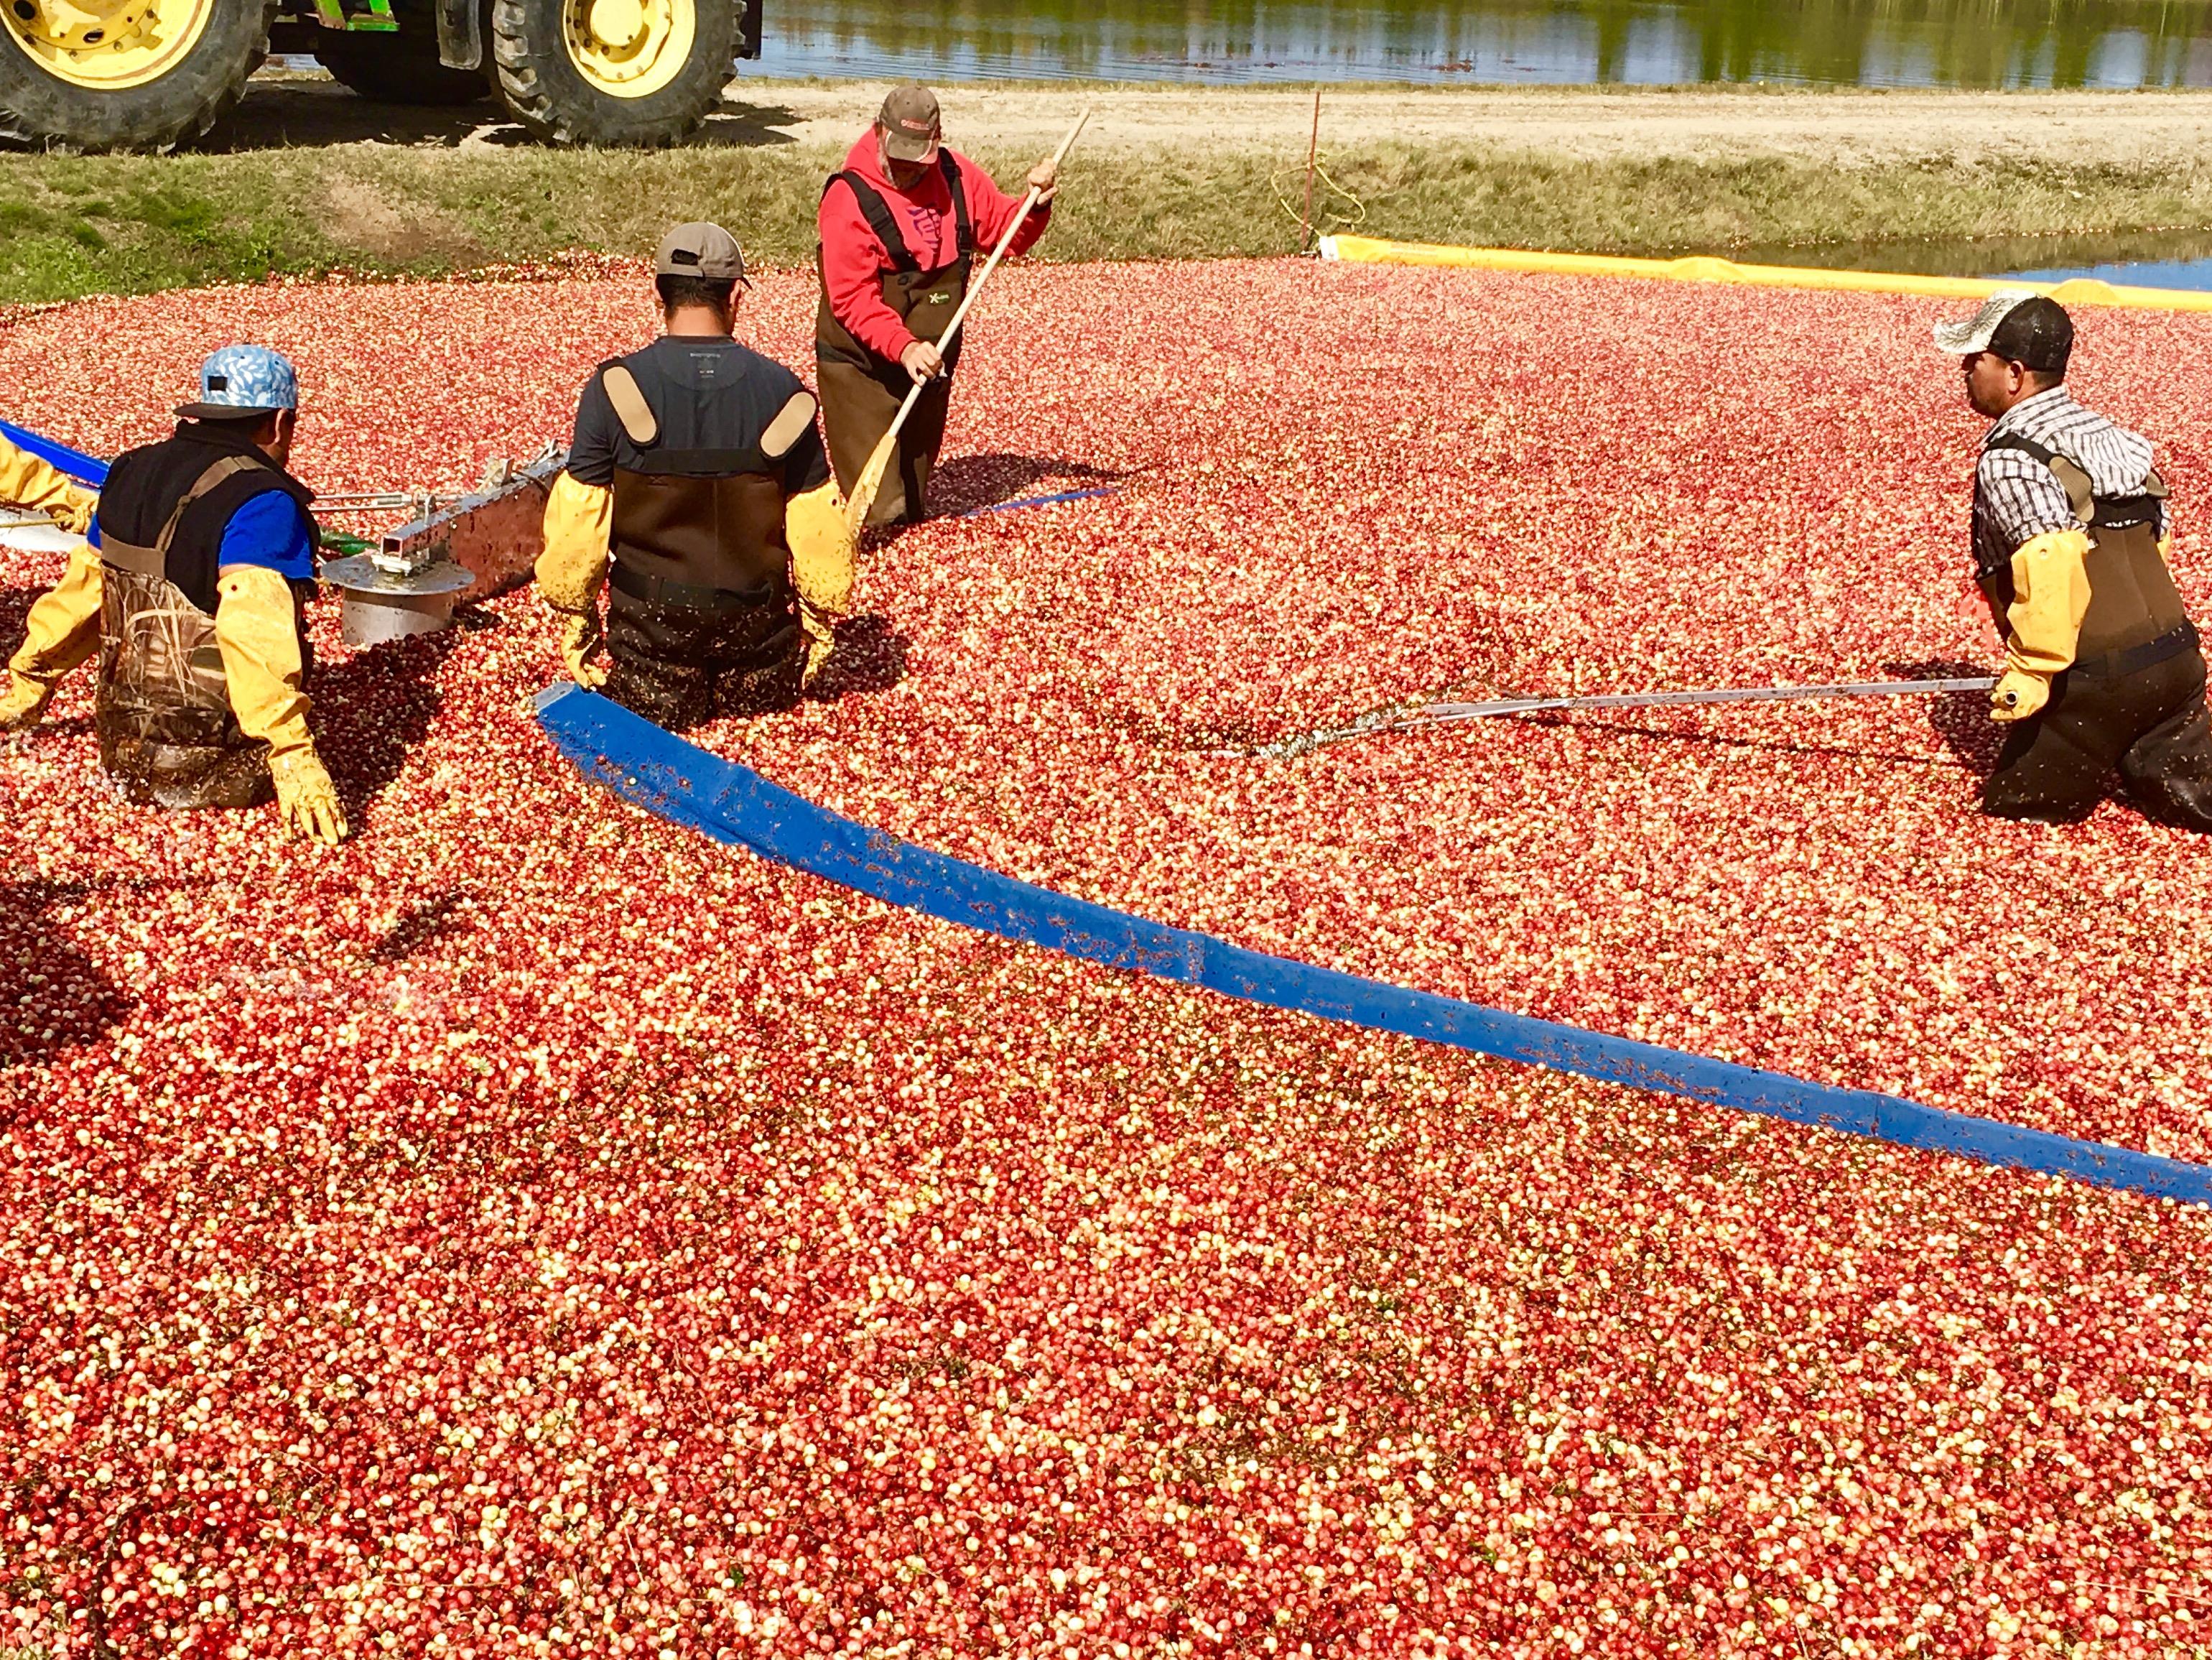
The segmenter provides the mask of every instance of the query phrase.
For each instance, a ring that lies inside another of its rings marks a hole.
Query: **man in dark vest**
[[[199,400],[182,406],[173,437],[122,454],[110,468],[88,534],[62,581],[32,606],[26,643],[9,662],[9,725],[27,727],[40,717],[58,681],[98,651],[95,723],[103,768],[133,801],[172,808],[252,806],[275,795],[289,830],[329,844],[348,834],[343,807],[311,737],[304,684],[310,663],[301,605],[313,590],[319,534],[307,508],[313,493],[287,471],[298,405],[296,375],[283,356],[262,346],[236,345],[215,352],[201,368]]]
[[[815,423],[816,401],[793,373],[732,337],[744,264],[738,243],[720,226],[691,222],[670,231],[657,251],[655,283],[664,312],[665,334],[647,348],[601,366],[582,391],[568,464],[550,493],[537,576],[542,596],[562,620],[562,659],[572,677],[671,730],[716,716],[788,707],[822,666],[853,580],[854,543]],[[604,632],[599,616],[601,587],[610,588]],[[609,662],[594,660],[603,642]]]
[[[1001,193],[981,167],[942,144],[939,102],[927,88],[910,82],[891,90],[872,128],[858,140],[825,187],[817,214],[822,292],[817,325],[817,379],[830,454],[841,489],[849,492],[912,384],[928,386],[901,433],[899,451],[867,515],[872,526],[923,518],[927,480],[941,445],[959,341],[941,353],[937,344],[957,309],[979,249],[987,255],[1012,222],[1024,199]],[[1039,239],[1048,222],[1057,176],[1049,160],[1031,169],[1025,180],[1042,198],[1008,247],[1009,257],[1021,255]]]
[[[2004,670],[1993,693],[1992,717],[2011,727],[1983,795],[1984,810],[1999,817],[2070,822],[2096,804],[2114,767],[2136,804],[2149,817],[2200,830],[2212,830],[2212,721],[2207,721],[2205,661],[2167,565],[2172,546],[2166,486],[2154,465],[2151,442],[2075,403],[2063,384],[2074,343],[2071,320],[2057,303],[2023,290],[1997,293],[1968,321],[1936,327],[1937,348],[1961,358],[1967,401],[1991,421],[1977,466],[1971,532],[1978,581],[2006,648]]]

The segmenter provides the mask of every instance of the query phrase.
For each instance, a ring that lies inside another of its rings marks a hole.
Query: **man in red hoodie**
[[[870,526],[921,520],[927,480],[940,447],[960,341],[940,351],[938,344],[965,293],[972,263],[994,246],[1020,210],[1023,198],[1006,195],[975,162],[942,145],[939,101],[927,88],[911,82],[892,89],[872,127],[851,148],[844,168],[829,179],[817,212],[822,295],[817,328],[817,385],[832,464],[841,491],[849,492],[912,384],[927,386],[901,434],[899,449],[867,517]],[[1036,242],[1048,220],[1057,176],[1049,160],[1031,169],[1025,181],[1041,198],[1008,248],[1018,256]]]

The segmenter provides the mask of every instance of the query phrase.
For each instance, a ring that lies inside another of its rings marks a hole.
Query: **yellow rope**
[[[1331,210],[1324,213],[1321,200],[1316,201],[1312,231],[1316,235],[1331,234],[1322,222],[1324,216],[1339,228],[1354,228],[1364,222],[1368,213],[1363,201],[1333,179],[1322,164],[1328,156],[1328,152],[1316,152],[1312,170],[1316,182],[1332,195],[1350,204],[1353,211],[1348,216]],[[1293,223],[1304,224],[1304,216],[1301,204],[1285,194],[1285,180],[1302,184],[1308,167],[1304,161],[1275,170],[1269,180],[1279,206]]]

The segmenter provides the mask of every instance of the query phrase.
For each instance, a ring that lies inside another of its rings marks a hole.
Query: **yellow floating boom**
[[[1717,257],[1696,256],[1671,260],[1408,243],[1340,234],[1322,238],[1320,249],[1322,258],[1517,272],[1764,286],[1817,290],[1906,295],[1956,300],[1984,298],[2002,289],[2032,289],[2065,304],[2212,313],[2212,294],[2112,284],[2097,279],[2075,277],[2059,283],[1741,264]]]

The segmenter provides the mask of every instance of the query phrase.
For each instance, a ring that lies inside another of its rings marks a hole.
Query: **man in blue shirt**
[[[218,350],[202,366],[199,399],[182,406],[173,437],[125,453],[112,465],[86,544],[75,551],[63,581],[34,605],[0,699],[0,730],[34,724],[61,678],[99,651],[95,721],[103,766],[133,800],[181,808],[252,806],[275,794],[289,830],[330,844],[347,835],[343,810],[313,742],[303,684],[310,663],[301,607],[313,582],[318,532],[307,508],[313,493],[286,471],[297,417],[297,383],[291,364],[270,349],[240,345]]]

